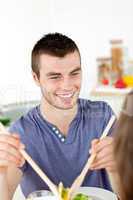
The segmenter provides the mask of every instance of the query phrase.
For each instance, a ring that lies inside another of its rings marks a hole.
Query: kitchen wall
[[[22,0],[24,1],[18,0],[5,0],[0,2],[0,23],[1,27],[0,36],[0,50],[1,60],[0,65],[1,63],[0,69],[1,73],[0,74],[0,104],[12,103],[15,102],[19,103],[21,101],[27,101],[33,99],[39,98],[39,89],[35,85],[33,81],[31,76],[30,59],[30,54],[34,43],[44,34],[50,31],[51,29],[50,5],[49,0]]]
[[[1,28],[0,35],[0,47],[1,63],[0,70],[0,105],[15,102],[19,103],[25,101],[40,99],[40,91],[34,83],[32,79],[30,65],[30,52],[35,42],[44,34],[48,32],[62,32],[73,38],[78,44],[81,50],[83,71],[83,85],[81,93],[81,96],[89,98],[89,92],[91,88],[95,86],[96,80],[96,57],[106,55],[108,56],[110,52],[109,40],[113,38],[122,38],[129,50],[129,57],[133,58],[133,25],[132,27],[133,19],[133,14],[132,10],[133,4],[133,0],[99,0],[101,1],[93,0],[48,0],[11,0],[13,1],[5,0],[0,2],[0,24]]]
[[[82,56],[83,76],[83,85],[81,93],[81,96],[89,98],[89,92],[91,88],[95,86],[96,80],[96,57],[105,55],[109,55],[110,51],[109,40],[113,38],[120,38],[124,40],[129,49],[129,57],[133,58],[133,14],[132,10],[133,6],[133,1],[131,0],[76,0],[11,0],[0,0],[0,75],[0,106],[5,104],[40,99],[40,91],[34,83],[32,79],[30,65],[30,56],[31,50],[35,42],[44,34],[48,32],[61,32],[66,34],[74,39],[80,47]],[[18,189],[15,199],[21,199],[20,191]]]

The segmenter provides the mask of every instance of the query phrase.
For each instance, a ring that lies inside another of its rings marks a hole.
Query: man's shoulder
[[[16,121],[12,123],[9,129],[12,133],[13,132],[19,130],[19,131],[23,129],[30,128],[32,128],[34,123],[35,117],[37,115],[37,111],[38,107],[39,106],[34,107],[29,110],[23,115],[16,120]]]
[[[91,123],[95,124],[95,129],[97,130],[98,136],[98,137],[100,136],[107,125],[112,115],[115,115],[114,111],[112,109],[109,104],[103,101],[93,101],[85,99],[81,99],[79,100],[81,107],[80,105],[81,110],[80,108],[81,111],[84,116],[84,118],[88,119],[92,119]],[[111,135],[113,129],[111,129],[108,134],[109,135]]]
[[[108,109],[110,109],[112,108],[108,105],[109,104],[104,101],[94,101],[87,99],[80,98],[79,101],[80,107],[84,109],[88,109],[93,111],[94,109],[94,111],[99,110],[103,110],[104,111]]]

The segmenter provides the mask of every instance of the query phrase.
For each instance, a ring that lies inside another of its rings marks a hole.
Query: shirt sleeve
[[[18,122],[18,121],[14,123],[9,127],[9,131],[12,135],[12,133],[16,133],[20,136],[21,142],[25,145],[26,145],[25,142],[23,135],[23,131],[19,123]],[[23,173],[27,168],[27,164],[28,164],[26,160],[24,164],[21,168],[20,166],[19,168]]]

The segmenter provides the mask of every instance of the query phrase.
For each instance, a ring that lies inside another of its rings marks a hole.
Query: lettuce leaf
[[[74,200],[92,200],[92,198],[87,195],[80,193],[76,195],[73,199]]]

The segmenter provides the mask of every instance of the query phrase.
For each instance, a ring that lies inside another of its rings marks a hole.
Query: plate
[[[116,195],[114,193],[104,189],[96,187],[80,187],[77,193],[82,193],[87,195],[93,198],[93,200],[118,200]]]
[[[116,195],[114,193],[104,189],[96,187],[80,187],[78,191],[74,194],[82,193],[87,195],[93,198],[91,199],[93,200],[118,200]],[[47,196],[38,197],[34,197],[33,200],[58,200],[58,198],[54,196],[47,195]],[[31,199],[26,199],[29,200]]]
[[[58,198],[54,196],[46,196],[44,197],[39,197],[29,198],[26,200],[58,200]]]

